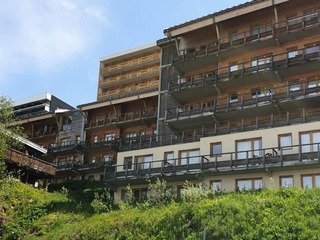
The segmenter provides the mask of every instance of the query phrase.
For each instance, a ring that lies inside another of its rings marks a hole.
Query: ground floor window
[[[147,199],[147,189],[143,188],[144,189],[132,189],[132,192],[131,192],[127,190],[122,190],[121,199],[128,202],[129,201],[131,200],[136,201],[142,201]],[[132,197],[133,197],[133,199],[129,199]],[[133,194],[132,195],[132,196],[129,195]]]
[[[220,192],[222,189],[222,184],[221,180],[212,180],[211,182],[210,180],[210,185],[212,190],[218,192]]]
[[[320,174],[315,174],[311,175],[303,175],[302,178],[302,187],[305,188],[316,188],[320,187]]]
[[[236,184],[237,190],[242,191],[255,190],[262,189],[263,185],[263,182],[261,178],[253,178],[251,179],[238,179],[236,180]]]
[[[281,187],[288,188],[293,187],[293,176],[280,176],[280,185]]]

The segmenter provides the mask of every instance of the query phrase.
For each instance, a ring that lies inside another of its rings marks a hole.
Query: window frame
[[[294,180],[293,175],[286,175],[282,176],[279,176],[279,186],[283,188],[290,188],[294,187]],[[283,184],[282,180],[285,179],[291,179],[292,183],[292,185],[283,185]]]
[[[279,134],[278,137],[278,148],[283,150],[287,150],[292,149],[293,142],[292,141],[292,133],[287,133],[283,134]],[[281,138],[284,137],[290,137],[290,141],[291,145],[287,146],[281,146]]]
[[[192,164],[194,163],[190,163],[190,158],[199,158],[199,162],[196,163],[200,163],[201,162],[200,157],[201,157],[200,154],[200,148],[196,148],[192,149],[180,150],[179,153],[178,165],[184,165]],[[192,152],[194,152],[197,151],[199,152],[199,155],[194,157],[189,155]],[[182,159],[184,159],[184,156],[183,158],[181,157],[182,153],[186,152],[184,153],[186,153],[185,161],[187,161],[183,164],[182,163]]]
[[[256,138],[242,139],[237,140],[235,141],[236,159],[238,160],[245,159],[247,158],[239,158],[239,153],[242,154],[247,152],[250,153],[251,151],[251,156],[246,156],[249,158],[254,158],[255,156],[260,157],[262,157],[263,154],[262,149],[262,137],[254,137]],[[251,148],[250,150],[243,150],[239,151],[238,147],[238,143],[240,143],[241,142],[250,142]],[[256,149],[255,148],[255,141],[259,141],[258,140],[260,141],[260,148]],[[255,154],[256,151],[259,151],[258,155]]]
[[[258,190],[263,189],[263,178],[258,177],[256,178],[245,178],[235,179],[235,184],[237,192],[238,191],[254,191]],[[243,189],[243,190],[239,188],[239,184],[237,184],[241,181],[251,181],[251,189]],[[254,181],[261,181],[261,188],[258,188],[254,185],[256,185],[256,182]]]
[[[312,185],[310,188],[319,188],[320,186],[320,182],[318,187],[317,185],[316,187],[316,182],[315,177],[320,177],[320,173],[316,173],[312,174],[302,174],[301,177],[301,188],[305,189],[309,187],[304,187],[304,183],[303,178],[306,177],[311,177]]]
[[[210,189],[216,192],[222,192],[222,180],[220,179],[216,180],[210,180]],[[219,183],[220,187],[219,185],[219,189],[214,189],[213,186],[214,183]]]
[[[221,157],[223,152],[222,149],[222,142],[220,141],[221,142],[216,142],[210,143],[210,156],[213,157]],[[214,146],[219,146],[219,144],[221,149],[220,153],[214,153]]]

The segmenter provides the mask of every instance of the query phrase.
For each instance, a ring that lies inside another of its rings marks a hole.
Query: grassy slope
[[[5,208],[5,213],[1,213],[10,219],[5,225],[3,239],[14,239],[22,235],[27,239],[202,239],[204,231],[208,239],[320,239],[320,189],[307,190],[289,189],[265,190],[260,192],[234,193],[216,196],[192,203],[188,202],[180,203],[173,202],[163,207],[151,208],[143,205],[102,214],[93,214],[89,203],[76,201],[68,198],[66,194],[56,193],[51,193],[35,190],[21,183],[12,181],[7,183],[0,182],[0,204]]]

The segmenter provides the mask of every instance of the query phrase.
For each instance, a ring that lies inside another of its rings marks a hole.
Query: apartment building
[[[152,140],[140,140],[130,145],[122,145],[119,149],[117,164],[106,176],[107,183],[114,187],[116,200],[123,198],[128,182],[137,198],[143,198],[147,191],[147,179],[163,178],[179,195],[185,180],[204,183],[208,186],[222,191],[247,190],[277,186],[311,187],[320,186],[319,149],[320,136],[319,119],[319,90],[320,71],[319,64],[320,2],[313,0],[302,1],[296,0],[256,0],[180,24],[164,30],[165,38],[157,42],[161,50],[161,65],[157,129],[159,134]]]
[[[104,180],[114,191],[116,201],[125,197],[125,189],[129,183],[137,200],[144,198],[147,192],[147,180],[161,178],[179,195],[183,189],[183,181],[202,182],[213,189],[221,191],[248,190],[277,187],[320,187],[320,112],[320,2],[315,0],[254,0],[249,2],[183,23],[164,30],[165,38],[151,44],[108,56],[100,59],[97,101],[80,105],[74,109],[36,116],[28,120],[20,120],[26,128],[26,132],[35,142],[48,148],[48,153],[43,157],[57,166],[56,181],[60,182],[69,179],[81,179]],[[52,129],[57,129],[53,135],[47,136]]]

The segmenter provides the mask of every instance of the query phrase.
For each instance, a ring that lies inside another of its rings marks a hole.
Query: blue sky
[[[35,95],[44,92],[48,92],[74,106],[95,101],[97,90],[99,59],[112,54],[153,42],[164,37],[163,30],[169,27],[245,2],[244,0],[228,0],[224,1],[210,0],[164,0],[160,1],[148,0],[2,0],[0,11],[0,95],[5,95],[15,100]]]

